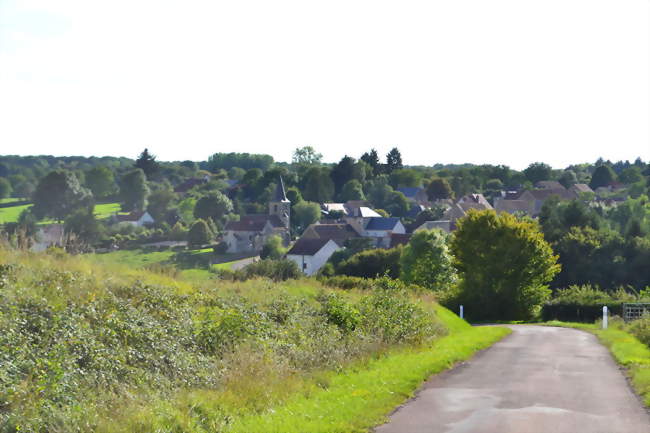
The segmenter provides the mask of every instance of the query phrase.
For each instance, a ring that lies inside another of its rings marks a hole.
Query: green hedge
[[[597,304],[585,304],[573,302],[568,302],[548,303],[542,306],[542,321],[557,320],[571,322],[587,322],[591,323],[602,317],[602,307],[606,305],[610,315],[615,315],[622,316],[624,302],[618,301],[609,301],[609,302]]]

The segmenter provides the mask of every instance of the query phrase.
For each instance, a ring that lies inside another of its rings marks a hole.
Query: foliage
[[[260,258],[265,259],[280,260],[286,253],[287,249],[284,247],[282,239],[279,235],[272,235],[267,238],[260,253]]]
[[[162,187],[152,192],[149,196],[147,210],[156,221],[163,221],[166,217],[172,206],[176,200],[177,196],[170,188]]]
[[[204,220],[211,219],[214,221],[221,221],[225,216],[233,211],[233,205],[230,199],[222,193],[218,191],[213,191],[200,198],[196,203],[194,210],[194,217],[204,219]]]
[[[91,210],[85,209],[80,209],[68,216],[65,221],[65,229],[66,233],[74,233],[78,239],[89,245],[94,245],[104,233],[104,227],[97,220]]]
[[[378,153],[375,149],[371,149],[370,151],[363,154],[360,158],[360,160],[366,163],[371,168],[373,176],[379,174],[380,167],[380,163]]]
[[[300,230],[304,230],[309,225],[316,222],[320,219],[321,211],[319,204],[314,202],[306,201],[302,201],[293,206],[292,212],[292,220]]]
[[[592,178],[590,184],[589,183],[590,188],[594,190],[598,188],[607,186],[612,183],[615,179],[615,174],[609,166],[605,165],[599,165],[592,174]]]
[[[188,244],[192,246],[199,246],[207,244],[213,239],[213,235],[207,223],[202,219],[197,219],[193,224],[190,229],[188,233]]]
[[[292,163],[296,164],[311,165],[316,165],[320,163],[322,158],[322,154],[318,153],[312,146],[305,146],[295,149],[292,158]]]
[[[402,192],[396,191],[389,193],[388,202],[384,207],[384,209],[389,212],[391,216],[400,217],[405,217],[408,213],[411,207],[411,203],[409,201]]]
[[[58,220],[62,220],[71,213],[80,208],[92,208],[93,204],[92,193],[80,185],[78,179],[70,171],[58,170],[51,172],[40,181],[32,198],[34,205],[30,211],[38,218],[41,219],[48,216]]]
[[[274,161],[272,156],[264,154],[260,154],[238,153],[232,152],[230,153],[215,153],[210,156],[205,166],[206,169],[214,173],[221,169],[224,169],[228,170],[234,167],[238,167],[245,170],[256,168],[257,169],[266,170],[270,168]]]
[[[403,168],[403,164],[401,154],[397,147],[393,147],[386,156],[386,172],[389,174],[396,170]]]
[[[11,183],[6,178],[2,177],[0,177],[0,199],[3,199],[9,197],[13,191],[13,189]]]
[[[146,147],[139,156],[135,162],[134,167],[142,170],[148,179],[159,170],[159,165],[156,161],[156,157],[150,153]]]
[[[552,175],[552,168],[547,164],[539,162],[536,162],[529,165],[523,172],[527,180],[533,184],[542,181],[546,180],[550,180]]]
[[[144,210],[147,206],[147,200],[150,193],[149,187],[147,184],[145,174],[142,169],[137,168],[126,173],[120,180],[120,196],[123,211]]]
[[[452,258],[447,245],[446,235],[441,230],[421,230],[413,234],[409,242],[403,249],[400,260],[401,268],[401,279],[407,283],[419,285],[436,291],[449,289],[456,281],[456,274],[452,264]]]
[[[313,166],[306,171],[303,180],[303,196],[305,200],[322,203],[331,201],[334,193],[334,184],[329,175],[329,170],[323,167]]]
[[[650,317],[645,317],[640,319],[632,321],[627,328],[628,331],[649,348],[650,348]]]
[[[451,247],[454,263],[461,279],[459,301],[466,306],[468,316],[475,320],[524,320],[533,317],[537,310],[548,297],[550,292],[546,285],[561,268],[556,263],[557,259],[550,246],[544,239],[537,223],[526,219],[520,220],[507,213],[497,214],[493,211],[470,211],[468,215],[457,222],[458,226],[452,238]]]
[[[433,201],[443,199],[448,199],[453,198],[453,192],[451,187],[446,179],[442,178],[433,178],[429,183],[426,190],[429,200]]]
[[[93,194],[93,196],[99,199],[113,195],[117,190],[114,174],[107,166],[99,165],[85,172],[85,184]]]
[[[367,278],[373,278],[386,275],[392,278],[399,278],[400,274],[400,263],[401,247],[390,249],[375,249],[365,250],[357,253],[339,263],[335,267],[336,274]]]
[[[361,184],[357,179],[352,179],[347,182],[343,187],[340,195],[341,201],[345,202],[353,200],[365,200],[365,195]]]
[[[621,289],[614,292],[606,292],[595,288],[589,285],[580,286],[576,285],[565,289],[557,290],[554,294],[552,299],[544,304],[542,308],[541,315],[543,320],[557,320],[577,322],[592,322],[602,317],[602,307],[607,306],[611,314],[618,315],[622,315],[622,304],[626,302],[633,302],[637,301],[636,297]]]

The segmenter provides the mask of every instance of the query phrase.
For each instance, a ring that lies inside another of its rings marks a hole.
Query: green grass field
[[[23,211],[31,207],[33,205],[30,204],[26,205],[12,206],[4,208],[0,208],[0,224],[17,222],[20,215]],[[110,203],[106,204],[99,204],[95,206],[95,214],[98,219],[104,219],[109,217],[120,210],[120,206],[119,203]],[[2,199],[1,203],[9,203],[21,200],[17,199]],[[46,221],[43,223],[50,223],[54,221]]]

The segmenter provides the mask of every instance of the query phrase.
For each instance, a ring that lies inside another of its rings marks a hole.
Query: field
[[[17,222],[21,213],[32,206],[30,203],[25,205],[12,206],[4,208],[0,208],[0,224],[15,222]],[[97,204],[95,207],[95,214],[99,220],[107,218],[120,210],[120,206],[119,203],[109,203],[105,204]],[[13,199],[2,199],[0,203],[9,203],[22,200],[11,198]]]
[[[381,422],[390,411],[410,395],[428,375],[446,368],[506,335],[507,328],[472,327],[435,303],[430,295],[405,292],[396,287],[362,291],[329,289],[310,279],[273,283],[262,278],[238,283],[207,279],[197,282],[185,277],[177,278],[153,265],[166,254],[118,255],[125,263],[99,263],[95,257],[72,257],[58,251],[40,254],[22,253],[0,248],[0,362],[7,367],[0,372],[0,397],[4,405],[0,415],[0,431],[195,432],[221,431],[272,432],[309,431],[332,432],[364,431]],[[150,270],[133,268],[132,263],[150,266]]]

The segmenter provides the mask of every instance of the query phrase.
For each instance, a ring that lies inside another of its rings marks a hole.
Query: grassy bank
[[[198,281],[117,263],[100,265],[87,257],[72,257],[57,251],[41,254],[17,252],[0,248],[0,389],[0,431],[197,432],[363,431],[378,423],[428,377],[494,342],[509,331],[498,328],[473,328],[436,304],[430,296],[410,293],[393,286],[362,291],[329,289],[310,279],[273,283],[265,279],[244,282]]]
[[[623,329],[621,324],[614,321],[608,329],[603,330],[599,324],[574,323],[570,322],[551,321],[544,324],[555,326],[569,327],[584,330],[595,334],[602,343],[609,349],[617,363],[625,367],[636,392],[640,395],[647,407],[650,407],[650,348],[641,342],[628,332]]]
[[[11,206],[8,207],[0,208],[0,224],[17,222],[21,213],[25,210],[30,208],[33,204],[27,204],[23,205]],[[109,217],[119,211],[120,207],[119,203],[109,203],[105,204],[99,204],[95,205],[94,212],[98,219],[104,219]],[[10,203],[14,201],[19,202],[19,199],[5,199],[4,203]],[[46,223],[52,223],[52,220],[47,220]]]

